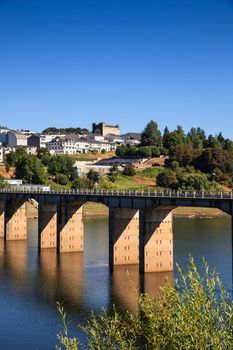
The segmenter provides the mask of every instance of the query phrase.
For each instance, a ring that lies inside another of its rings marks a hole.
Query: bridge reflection
[[[138,311],[138,298],[141,293],[145,293],[154,298],[157,296],[159,291],[161,287],[168,283],[172,283],[173,279],[173,272],[160,272],[144,274],[138,272],[137,266],[130,265],[132,266],[119,266],[115,267],[112,273],[112,292],[113,300],[117,300],[117,304],[122,306],[128,310],[134,313]]]
[[[138,301],[139,293],[144,292],[148,293],[152,298],[156,296],[161,285],[172,280],[172,273],[158,273],[140,274],[138,270],[137,266],[117,266],[112,272],[108,269],[107,277],[105,266],[99,268],[99,274],[94,274],[95,276],[88,282],[88,277],[91,272],[90,268],[84,265],[84,258],[83,253],[66,253],[59,255],[52,249],[45,249],[39,255],[36,248],[28,248],[27,241],[12,241],[7,243],[0,239],[0,279],[10,281],[11,287],[15,295],[19,296],[19,299],[26,297],[37,302],[43,303],[49,307],[55,308],[55,304],[58,300],[63,303],[67,311],[72,312],[79,313],[79,316],[87,315],[93,308],[93,303],[89,302],[95,296],[94,287],[101,281],[98,281],[99,277],[105,275],[109,283],[102,284],[100,292],[105,296],[105,300],[101,300],[100,306],[109,308],[115,303],[119,309],[133,312],[137,312],[138,308]],[[89,288],[91,282],[94,288]]]

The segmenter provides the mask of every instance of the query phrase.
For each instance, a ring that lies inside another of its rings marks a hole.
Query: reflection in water
[[[131,312],[137,312],[138,296],[140,289],[140,281],[138,269],[138,266],[130,265],[128,266],[116,266],[112,274],[112,298],[115,302],[118,307],[122,309],[122,311],[126,308]]]
[[[146,293],[152,297],[156,297],[161,287],[168,283],[171,283],[173,278],[173,272],[159,272],[155,273],[139,274],[139,270],[137,265],[130,265],[128,266],[117,266],[115,267],[111,277],[112,281],[112,298],[115,302],[119,309],[120,306],[123,312],[126,309],[131,312],[136,313],[138,310],[138,298],[140,293]]]
[[[143,278],[142,277],[142,282],[143,286],[142,291],[143,292],[151,296],[152,297],[156,297],[161,287],[168,284],[171,284],[173,280],[173,272],[157,272],[155,273],[151,273],[145,274]]]
[[[58,257],[54,249],[42,250],[38,256],[37,243],[37,220],[29,220],[28,231],[28,241],[13,241],[5,243],[0,238],[0,307],[1,311],[0,328],[5,331],[0,333],[0,343],[2,349],[30,350],[35,349],[42,350],[53,349],[56,341],[55,335],[58,330],[58,317],[55,305],[56,301],[62,302],[75,323],[70,329],[80,336],[75,324],[84,322],[92,310],[97,313],[104,307],[110,309],[114,303],[117,309],[123,312],[127,309],[132,312],[138,312],[138,292],[145,292],[155,298],[160,286],[172,281],[174,273],[148,273],[144,275],[138,273],[138,266],[117,266],[112,273],[108,266],[108,220],[99,218],[85,220],[85,253],[63,253]],[[196,258],[206,257],[210,264],[220,271],[227,286],[231,286],[231,229],[230,220],[222,218],[220,219],[176,219],[174,227],[174,260],[183,266],[187,263],[188,252]],[[14,337],[11,336],[14,329]]]
[[[3,238],[0,241],[0,247],[1,259],[2,263],[1,266],[1,273],[7,272],[10,276],[15,282],[20,281],[22,284],[27,277],[28,260],[27,259],[27,241],[19,240],[21,241],[8,241],[6,245]]]
[[[83,253],[65,253],[60,255],[60,257],[58,261],[57,280],[59,288],[58,291],[59,295],[59,299],[67,300],[67,305],[71,300],[75,307],[72,309],[76,310],[82,303],[83,296],[84,290],[84,276],[83,257]]]
[[[68,310],[76,310],[82,304],[83,290],[83,253],[64,253],[58,256],[55,249],[43,249],[38,257],[38,281],[43,289],[43,297],[50,300],[54,303],[57,301],[61,301],[65,305]]]

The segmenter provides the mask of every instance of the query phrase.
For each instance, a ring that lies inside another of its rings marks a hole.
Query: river
[[[177,275],[176,269],[174,273],[150,273],[143,275],[139,275],[137,266],[115,268],[113,273],[109,272],[108,261],[108,220],[104,218],[85,219],[85,253],[63,253],[58,257],[53,250],[44,251],[38,257],[37,246],[37,220],[30,219],[28,223],[28,241],[8,242],[4,247],[4,242],[0,239],[0,350],[47,350],[54,349],[57,342],[56,333],[60,330],[58,314],[56,308],[56,301],[61,302],[72,320],[71,331],[83,338],[76,325],[83,324],[92,310],[97,313],[103,308],[109,309],[113,303],[122,313],[127,309],[133,312],[137,311],[137,302],[138,290],[143,290],[155,297],[160,285]],[[231,228],[230,218],[226,217],[213,218],[215,219],[205,218],[174,218],[174,257],[175,263],[185,266],[188,260],[188,254],[192,254],[199,265],[204,256],[211,266],[216,268],[221,275],[223,281],[229,289],[232,283]]]

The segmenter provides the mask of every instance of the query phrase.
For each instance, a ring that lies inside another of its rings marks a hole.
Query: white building
[[[89,153],[90,145],[86,138],[81,138],[76,141],[77,149],[77,153],[82,154],[84,154]]]
[[[29,146],[25,147],[25,149],[27,153],[27,154],[32,155],[36,155],[37,153],[37,147],[32,147]]]
[[[74,140],[66,138],[56,137],[50,142],[46,143],[46,145],[50,153],[58,154],[62,155],[67,154],[71,155],[77,153],[77,142],[74,141]]]

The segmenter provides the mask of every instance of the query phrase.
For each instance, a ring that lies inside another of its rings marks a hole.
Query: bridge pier
[[[5,234],[5,201],[1,201],[0,204],[0,238],[4,238]]]
[[[57,219],[58,214],[57,213],[58,209],[58,205],[53,203],[39,203],[38,216],[38,244],[39,250],[41,249],[52,248],[56,248],[57,246],[57,242],[58,238],[57,231],[58,233],[57,226],[58,226]]]
[[[60,219],[60,242],[59,246],[60,252],[82,252],[84,244],[83,245],[84,239],[83,216],[83,203],[77,202],[65,202],[61,204]]]
[[[1,218],[2,223],[1,224],[5,221],[4,228],[4,236],[5,240],[23,240],[27,239],[27,222],[26,203],[25,201],[19,200],[15,199],[17,200],[10,200],[6,201],[5,208],[5,220],[4,220],[4,209],[2,206],[1,211],[2,211]]]
[[[119,208],[111,208],[110,206],[109,211],[109,262],[110,266],[119,265],[124,265],[139,264],[139,212],[137,209]]]
[[[172,221],[172,207],[154,207],[146,209],[140,209],[140,258],[139,267],[141,272],[152,272],[173,271],[173,244]]]

